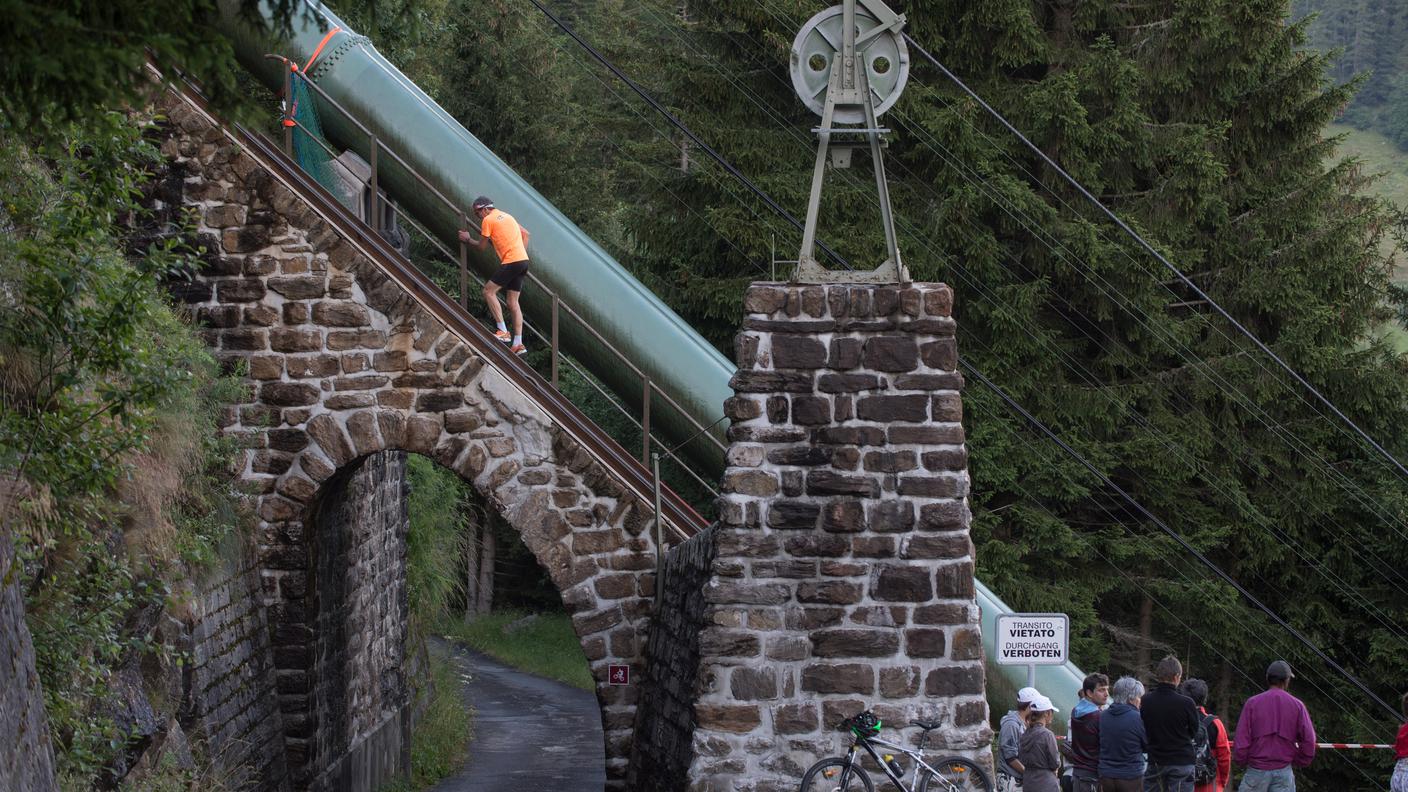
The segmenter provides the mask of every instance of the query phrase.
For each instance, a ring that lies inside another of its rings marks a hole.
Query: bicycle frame
[[[856,736],[847,754],[847,766],[843,774],[843,782],[853,768],[863,772],[856,762],[857,747],[863,748],[883,771],[888,779],[904,792],[913,792],[913,788],[905,785],[902,775],[897,775],[876,750],[874,746],[879,746],[907,756],[914,761],[914,778],[916,782],[920,777],[919,772],[921,768],[939,777],[938,771],[923,760],[922,754],[927,738],[927,733],[922,735],[917,748],[908,748],[878,737],[866,737]]]

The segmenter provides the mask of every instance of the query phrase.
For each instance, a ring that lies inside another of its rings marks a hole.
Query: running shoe
[[[522,344],[518,344],[511,347],[511,352],[516,355],[524,355],[526,352],[526,346]]]
[[[510,343],[512,340],[512,334],[505,330],[497,330],[494,335],[497,339],[505,343]]]

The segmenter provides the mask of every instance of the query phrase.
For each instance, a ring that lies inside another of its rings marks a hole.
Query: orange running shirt
[[[520,226],[512,216],[501,210],[495,209],[483,218],[480,231],[481,236],[490,240],[502,264],[506,265],[528,260]]]

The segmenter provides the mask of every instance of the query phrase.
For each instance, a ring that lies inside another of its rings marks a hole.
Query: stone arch
[[[336,757],[318,756],[315,724],[308,719],[308,649],[314,615],[308,612],[311,543],[307,510],[323,486],[350,463],[388,450],[422,454],[455,471],[500,509],[559,588],[594,674],[602,707],[609,784],[623,784],[634,718],[636,688],[607,685],[607,666],[621,663],[639,669],[653,588],[654,552],[651,505],[629,490],[514,382],[486,362],[475,343],[446,327],[329,221],[197,108],[178,99],[167,106],[171,137],[162,145],[172,171],[162,198],[190,209],[208,264],[197,279],[172,289],[193,311],[205,339],[222,362],[247,372],[247,393],[225,414],[223,430],[246,448],[239,475],[251,492],[259,520],[257,542],[273,641],[291,770],[296,784],[309,783]]]

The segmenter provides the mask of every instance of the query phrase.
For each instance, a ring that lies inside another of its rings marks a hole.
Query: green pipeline
[[[651,434],[664,434],[667,445],[682,443],[721,417],[724,401],[733,395],[728,383],[735,367],[622,266],[383,57],[365,37],[357,35],[323,5],[297,5],[289,35],[274,38],[253,31],[226,2],[226,24],[241,63],[274,90],[283,89],[284,68],[264,55],[278,54],[306,65],[318,45],[323,46],[308,76],[367,130],[363,131],[338,110],[320,102],[319,114],[325,133],[336,144],[369,160],[372,134],[377,137],[379,185],[451,251],[459,250],[456,234],[462,223],[456,212],[385,153],[392,150],[442,195],[467,213],[475,196],[486,194],[530,231],[531,272],[602,337],[598,338],[560,309],[560,347],[606,384],[640,419],[645,390],[642,374],[659,388],[650,401]],[[723,471],[723,454],[716,445],[701,437],[682,450],[706,471],[706,481]],[[529,286],[521,297],[528,319],[546,335],[551,322],[552,299]],[[498,265],[492,250],[479,255],[470,250],[470,266],[487,278]],[[666,402],[661,393],[675,401],[692,422]],[[713,437],[723,440],[723,423],[712,428]],[[342,30],[323,41],[333,27]],[[476,292],[471,298],[472,309],[480,298]]]

